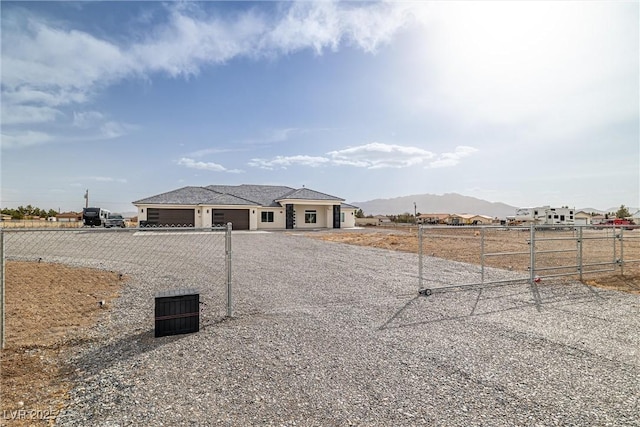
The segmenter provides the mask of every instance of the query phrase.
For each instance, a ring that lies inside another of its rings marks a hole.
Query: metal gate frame
[[[624,240],[640,239],[640,235],[625,236],[624,232],[625,228],[640,231],[640,226],[607,227],[612,230],[611,236],[584,237],[583,229],[602,229],[602,227],[590,225],[577,225],[569,227],[574,231],[574,237],[536,238],[536,231],[558,230],[558,226],[535,225],[533,224],[528,227],[516,226],[466,226],[420,225],[418,229],[418,253],[419,263],[418,267],[419,289],[418,294],[426,296],[452,289],[480,287],[487,285],[513,284],[525,281],[534,286],[540,279],[568,276],[578,276],[581,282],[584,274],[604,272],[615,272],[618,267],[621,274],[624,274],[624,264],[640,263],[640,259],[624,260]],[[425,288],[424,283],[424,229],[475,229],[480,230],[481,270],[481,281],[476,283],[462,284]],[[485,257],[525,255],[529,254],[528,279],[514,279],[491,281],[485,281]],[[486,229],[529,230],[529,239],[525,241],[529,247],[528,251],[499,252],[489,253],[485,252],[485,233]],[[613,259],[609,262],[585,263],[583,257],[583,240],[612,240],[612,247]],[[536,267],[536,254],[559,253],[571,252],[576,250],[576,264],[572,265],[549,267]],[[535,242],[568,240],[576,242],[576,249],[565,249],[537,250]],[[611,268],[585,271],[584,267],[602,267],[611,265]],[[575,268],[575,271],[545,274],[554,270],[566,270]],[[617,253],[618,243],[620,247],[618,258]]]

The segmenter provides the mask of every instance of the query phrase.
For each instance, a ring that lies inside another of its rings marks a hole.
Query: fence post
[[[577,247],[578,253],[578,262],[579,280],[582,281],[583,279],[583,227],[579,226],[578,229]]]
[[[620,232],[619,238],[620,242],[620,273],[623,277],[624,275],[624,237],[623,235],[624,227],[621,227]]]
[[[225,256],[226,262],[227,284],[227,316],[232,318],[233,314],[232,305],[233,301],[232,294],[232,256],[231,239],[232,223],[228,222],[226,227],[225,238]]]
[[[418,264],[419,286],[420,292],[423,288],[423,225],[419,225],[418,232],[418,255],[419,257]]]
[[[530,241],[529,239],[530,245],[530,283],[533,284],[535,279],[535,225],[532,223],[530,226]]]
[[[485,268],[485,228],[481,226],[481,283],[484,284]]]
[[[0,349],[5,349],[5,246],[4,231],[0,227]]]

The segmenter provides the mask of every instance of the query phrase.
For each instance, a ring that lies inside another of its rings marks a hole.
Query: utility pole
[[[412,203],[414,204],[414,223],[417,223],[417,206],[416,202]]]
[[[88,189],[87,189],[84,196],[85,200],[85,208],[88,208],[89,207],[88,196]]]

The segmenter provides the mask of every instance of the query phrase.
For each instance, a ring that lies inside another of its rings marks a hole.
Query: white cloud
[[[33,131],[20,131],[9,133],[4,131],[1,135],[1,143],[2,149],[6,149],[23,148],[46,143],[52,140],[52,138],[48,133]]]
[[[334,164],[343,165],[347,165],[372,169],[383,168],[399,168],[419,165],[435,156],[432,152],[420,148],[409,146],[393,145],[374,142],[367,144],[336,151],[329,152],[328,154]]]
[[[362,145],[329,152],[324,156],[297,155],[291,156],[277,156],[271,159],[254,158],[247,164],[251,166],[271,170],[295,165],[315,167],[324,166],[350,166],[371,169],[394,168],[402,168],[428,164],[431,168],[456,166],[463,159],[478,151],[476,148],[468,146],[457,146],[453,152],[448,152],[437,155],[427,150],[418,147],[388,144],[376,142]]]
[[[330,159],[318,156],[296,155],[294,156],[278,156],[270,160],[256,158],[251,160],[248,164],[252,166],[270,170],[278,168],[285,168],[288,166],[298,165],[305,166],[316,167],[330,163]]]
[[[454,166],[460,163],[461,159],[470,155],[478,151],[476,148],[468,146],[457,146],[454,152],[449,152],[440,154],[436,160],[429,163],[429,167],[433,168],[450,167]]]
[[[87,103],[104,87],[126,78],[138,77],[145,78],[154,72],[163,72],[173,76],[197,75],[203,66],[224,63],[236,57],[260,58],[277,56],[308,49],[321,53],[326,49],[335,50],[344,42],[371,53],[387,42],[407,21],[406,6],[391,3],[359,4],[355,6],[343,3],[325,2],[293,2],[279,5],[275,14],[269,15],[252,8],[226,16],[209,12],[194,3],[178,3],[167,6],[168,21],[145,30],[144,35],[128,42],[123,34],[117,42],[70,27],[69,23],[48,21],[42,17],[6,10],[3,19],[2,56],[2,121],[5,126],[52,122],[64,115],[64,109]],[[95,125],[95,130],[101,137],[110,138],[121,135],[127,130],[115,121]],[[266,138],[267,143],[286,140],[294,129],[283,129]],[[73,126],[88,129],[88,121],[98,118],[74,114]],[[5,146],[19,147],[26,144],[6,144]]]
[[[99,123],[103,122],[104,116],[102,113],[95,111],[77,112],[73,111],[73,126],[85,129],[92,127]]]
[[[63,114],[60,110],[46,106],[16,105],[7,104],[3,102],[2,107],[2,122],[3,126],[19,124],[49,123],[54,121]]]
[[[236,169],[228,169],[221,165],[216,163],[211,162],[207,162],[195,161],[194,159],[183,157],[178,161],[178,165],[184,166],[188,168],[218,172],[240,173],[243,171]]]

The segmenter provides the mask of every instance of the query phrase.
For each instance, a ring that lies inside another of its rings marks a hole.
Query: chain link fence
[[[607,226],[576,226],[563,228],[536,225],[516,227],[492,226],[423,226],[418,231],[419,263],[419,292],[425,295],[450,289],[526,282],[533,284],[546,278],[572,277],[582,280],[585,275],[606,274],[623,274],[630,269],[637,270],[640,265],[640,227],[636,225],[619,227]],[[434,271],[438,266],[430,261],[429,257],[450,259],[458,262],[455,268]]]
[[[0,301],[0,332],[3,349],[6,342],[17,345],[29,345],[46,339],[28,331],[30,323],[37,330],[39,324],[60,322],[61,326],[69,323],[74,326],[74,317],[78,317],[79,324],[87,303],[99,306],[111,303],[118,307],[116,325],[135,323],[148,328],[153,322],[154,297],[160,293],[188,288],[200,291],[201,315],[202,320],[232,316],[231,263],[231,223],[225,226],[202,229],[191,228],[115,229],[87,228],[69,229],[0,229],[1,290]],[[52,299],[65,299],[63,312],[53,312],[48,305]]]

